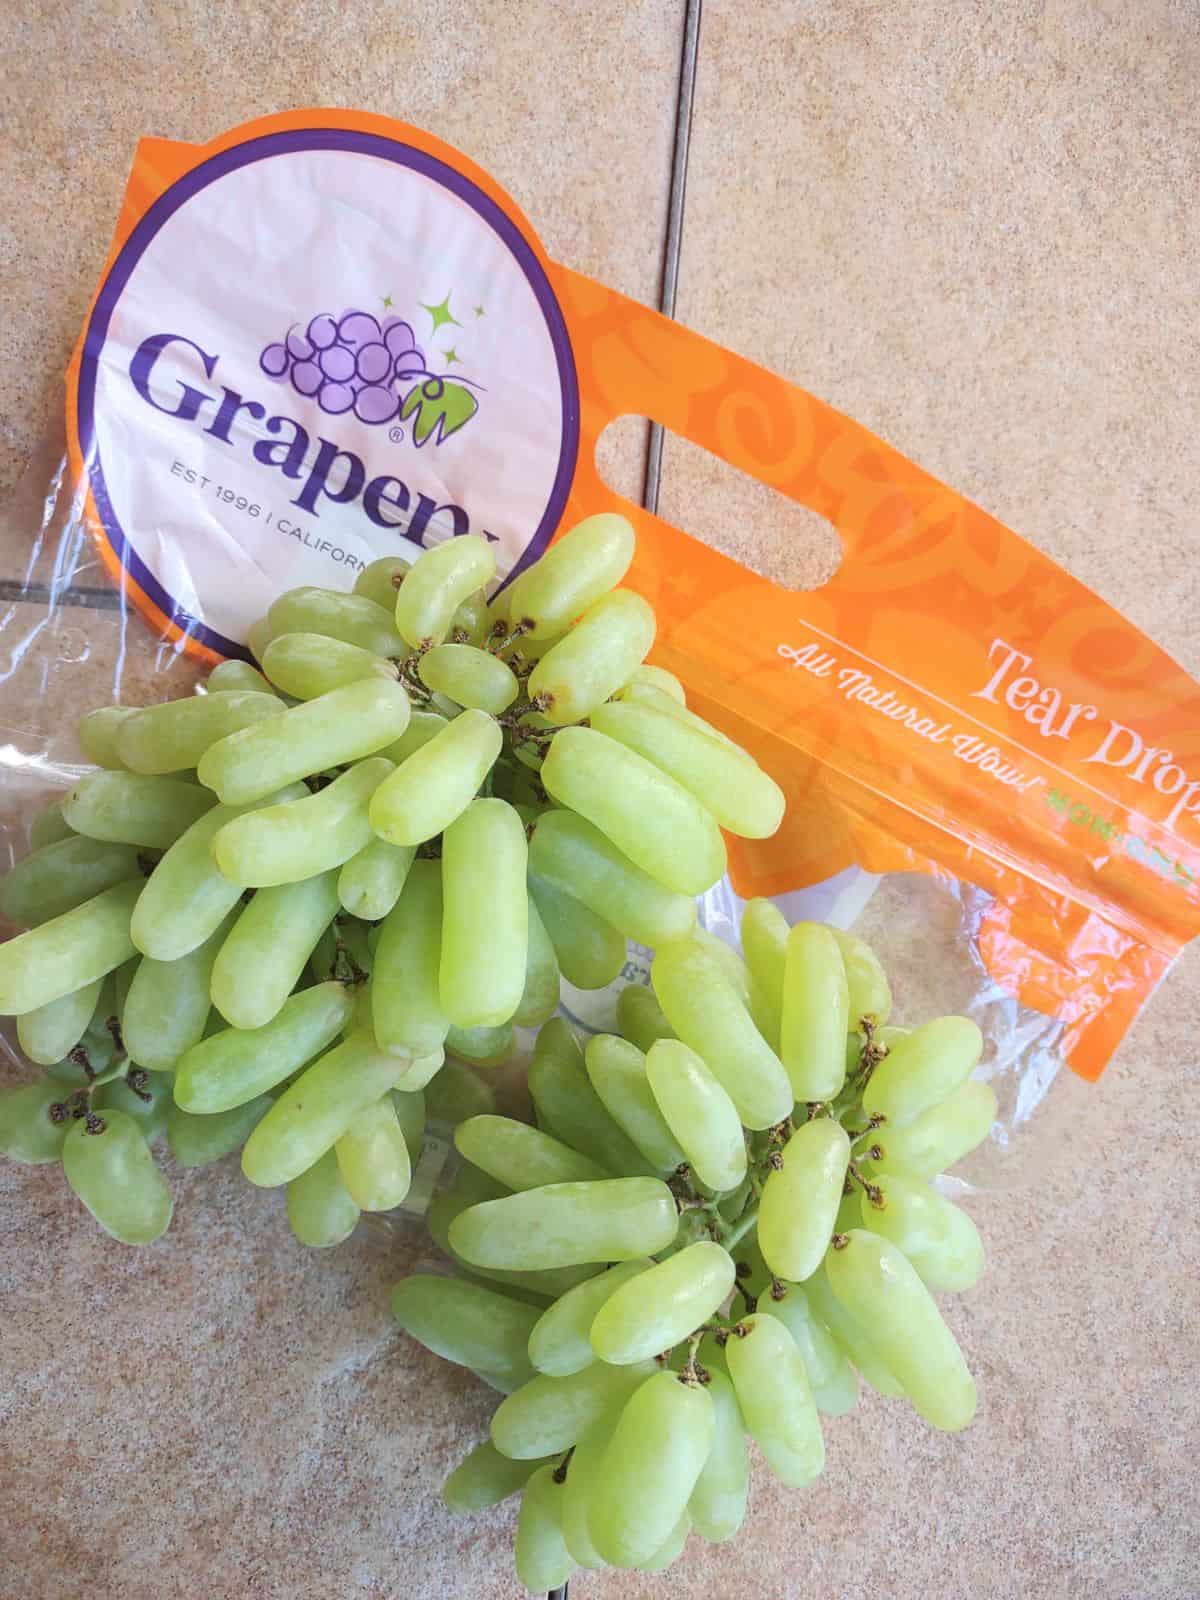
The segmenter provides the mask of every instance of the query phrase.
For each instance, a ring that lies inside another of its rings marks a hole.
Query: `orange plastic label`
[[[734,886],[745,895],[805,887],[855,862],[871,871],[916,870],[953,875],[993,896],[977,932],[980,955],[995,979],[1024,1003],[1063,1021],[1062,1050],[1077,1072],[1094,1078],[1200,917],[1200,687],[1115,611],[1018,536],[838,411],[754,364],[546,257],[526,219],[492,179],[455,151],[409,126],[360,113],[304,111],[258,120],[199,148],[150,140],[140,146],[109,262],[68,378],[68,424],[76,470],[90,483],[89,514],[109,565],[157,626],[207,657],[240,647],[238,603],[228,602],[219,628],[188,607],[119,524],[96,441],[129,448],[137,407],[119,389],[151,330],[153,297],[126,302],[115,289],[153,224],[216,170],[243,169],[254,152],[359,149],[363,160],[418,173],[439,195],[409,190],[439,227],[467,207],[461,249],[491,261],[528,366],[469,332],[483,290],[432,282],[445,269],[433,223],[402,241],[388,274],[404,284],[405,350],[385,379],[394,401],[361,393],[367,377],[333,378],[320,428],[303,392],[326,332],[363,303],[286,304],[255,350],[261,377],[294,386],[267,426],[303,416],[308,455],[297,454],[289,504],[309,490],[308,527],[336,528],[342,575],[303,576],[271,546],[288,579],[353,584],[354,564],[396,542],[418,547],[477,525],[495,538],[502,572],[519,570],[558,528],[600,509],[623,510],[640,534],[629,582],[654,602],[661,624],[654,658],[683,678],[697,707],[741,739],[789,791],[788,819],[771,841],[730,843]],[[787,592],[615,494],[600,480],[594,451],[605,426],[624,413],[649,417],[831,521],[844,543],[840,570],[817,591]],[[497,428],[519,413],[531,489],[526,501],[497,487]],[[162,399],[147,437],[163,471],[183,451],[179,401]],[[470,379],[447,405],[448,349]],[[367,343],[384,343],[388,307],[371,306]],[[270,249],[271,229],[247,227],[244,248]],[[93,409],[107,389],[115,409],[99,427]],[[252,547],[274,502],[262,491]],[[328,446],[316,489],[306,472]],[[207,425],[221,431],[218,385]],[[242,498],[260,492],[250,477],[235,486]]]

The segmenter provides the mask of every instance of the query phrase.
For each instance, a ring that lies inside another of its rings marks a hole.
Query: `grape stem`
[[[755,1203],[747,1207],[738,1219],[723,1232],[722,1245],[730,1253],[751,1230],[757,1223],[759,1205]]]

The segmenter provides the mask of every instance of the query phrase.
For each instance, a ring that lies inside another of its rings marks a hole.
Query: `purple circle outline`
[[[545,550],[565,506],[578,455],[580,414],[577,371],[565,319],[546,273],[531,245],[505,211],[463,174],[441,160],[398,139],[346,129],[313,128],[257,136],[210,157],[172,184],[145,212],[122,247],[101,286],[85,331],[78,382],[77,423],[80,448],[97,512],[118,561],[150,599],[182,633],[226,657],[252,660],[249,650],[191,615],[167,592],[138,555],[122,529],[107,488],[95,433],[95,396],[98,367],[113,314],[135,267],[162,226],[179,208],[214,181],[256,161],[311,150],[330,150],[370,155],[410,169],[440,185],[472,208],[510,251],[531,288],[545,321],[555,356],[562,404],[562,436],[557,467],[546,508],[529,542],[505,579],[505,586]]]

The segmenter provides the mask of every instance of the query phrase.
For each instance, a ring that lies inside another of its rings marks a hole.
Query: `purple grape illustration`
[[[337,323],[332,316],[322,313],[313,317],[309,323],[307,331],[309,339],[316,350],[324,350],[333,345],[337,337]]]
[[[355,398],[354,406],[355,414],[364,422],[371,425],[378,425],[391,420],[399,409],[400,399],[394,392],[385,386],[368,384],[362,387]]]
[[[260,355],[259,364],[265,374],[275,380],[280,380],[286,377],[291,359],[284,344],[270,344],[264,348]]]
[[[288,334],[285,342],[289,355],[300,362],[310,360],[314,352],[312,345],[306,336],[293,328]]]
[[[307,397],[317,394],[324,380],[320,369],[313,361],[297,361],[291,372],[291,381],[297,392]]]
[[[393,366],[393,359],[385,343],[376,341],[362,344],[358,348],[356,365],[358,375],[368,383],[377,384],[385,381],[391,373]]]
[[[419,448],[431,440],[438,445],[467,423],[478,408],[474,384],[464,378],[451,379],[428,369],[424,351],[417,345],[412,324],[398,316],[381,320],[369,312],[348,308],[338,316],[323,312],[313,315],[304,328],[294,323],[282,340],[269,343],[259,353],[259,367],[270,380],[289,383],[298,395],[315,399],[323,412],[333,416],[351,413],[368,426],[382,426],[397,417],[412,424],[412,442]],[[441,364],[438,352],[431,352],[434,362]]]
[[[354,391],[347,383],[325,382],[321,387],[318,396],[318,402],[322,410],[329,414],[338,415],[349,411],[355,404],[356,397]]]
[[[417,348],[413,330],[410,324],[398,318],[388,320],[383,329],[383,342],[393,357],[397,357],[404,351]]]
[[[351,350],[340,344],[335,344],[319,352],[318,365],[326,378],[338,383],[346,383],[355,373],[355,357]]]
[[[356,347],[362,344],[380,340],[380,326],[375,317],[368,313],[355,310],[349,310],[343,314],[338,324],[338,338],[343,343]]]

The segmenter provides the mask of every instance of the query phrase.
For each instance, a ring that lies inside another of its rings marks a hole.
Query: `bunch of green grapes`
[[[859,1378],[883,1395],[906,1398],[932,1427],[958,1431],[973,1419],[976,1388],[933,1295],[970,1288],[983,1268],[983,1250],[973,1222],[929,1182],[987,1137],[997,1108],[992,1089],[971,1076],[983,1044],[972,1020],[944,1016],[911,1030],[888,1025],[892,996],[880,962],[860,938],[811,922],[790,927],[771,902],[749,902],[742,926],[743,958],[701,929],[660,945],[652,963],[652,989],[626,988],[619,1001],[620,1032],[579,1044],[561,1017],[542,1026],[529,1078],[538,1127],[487,1114],[464,1120],[454,1138],[464,1165],[430,1211],[431,1229],[463,1276],[410,1275],[392,1293],[399,1324],[435,1353],[471,1368],[506,1396],[492,1418],[491,1433],[448,1478],[443,1495],[453,1510],[477,1511],[522,1491],[515,1546],[518,1578],[535,1593],[562,1585],[579,1566],[663,1570],[678,1557],[691,1530],[716,1543],[734,1536],[746,1513],[749,1435],[782,1482],[802,1488],[824,1469],[823,1416],[841,1416],[856,1404]]]
[[[762,837],[779,826],[784,797],[751,758],[690,712],[675,678],[643,663],[656,634],[653,608],[621,583],[633,556],[634,532],[625,518],[603,514],[583,521],[489,604],[495,559],[485,538],[462,536],[425,551],[411,566],[389,557],[364,569],[352,594],[305,587],[283,594],[250,633],[261,671],[243,661],[220,664],[196,696],[141,709],[108,706],[85,717],[79,737],[95,769],[35,823],[33,849],[0,888],[0,911],[27,931],[0,947],[0,1012],[16,1016],[19,1041],[43,1077],[0,1098],[0,1149],[21,1161],[61,1162],[69,1185],[107,1231],[126,1243],[150,1242],[168,1227],[173,1202],[148,1145],[163,1130],[179,1162],[197,1165],[240,1149],[244,1175],[257,1186],[285,1186],[293,1232],[314,1247],[339,1243],[364,1211],[390,1210],[406,1198],[429,1089],[449,1053],[486,1066],[508,1056],[515,1026],[538,1026],[556,1011],[562,975],[581,989],[605,987],[622,968],[628,936],[654,946],[683,937],[695,923],[695,899],[725,871],[723,828]],[[463,1101],[461,1079],[445,1101]]]

